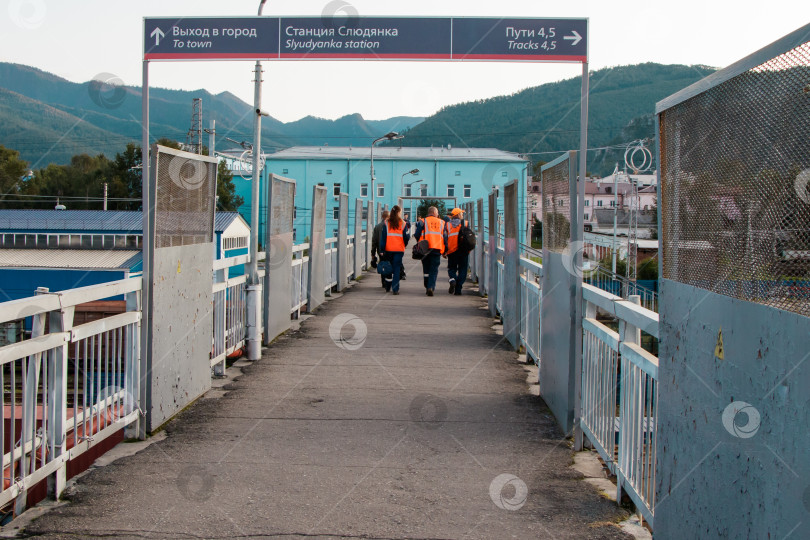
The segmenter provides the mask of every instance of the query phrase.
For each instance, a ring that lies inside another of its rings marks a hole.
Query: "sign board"
[[[467,61],[473,60],[587,62],[588,50],[588,19],[499,18],[385,17],[252,17],[224,18],[145,18],[144,23],[144,60],[236,59],[253,60],[391,60],[438,60]]]

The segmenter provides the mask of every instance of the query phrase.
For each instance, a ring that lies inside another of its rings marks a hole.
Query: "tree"
[[[218,163],[217,178],[217,193],[219,209],[226,211],[235,211],[244,204],[243,198],[235,194],[235,186],[233,183],[233,175],[223,159]]]
[[[6,148],[0,144],[0,194],[11,194],[19,192],[23,177],[26,175],[28,168],[28,163],[21,159],[18,151]]]
[[[437,208],[439,213],[439,217],[445,216],[447,212],[445,202],[439,199],[422,199],[419,204],[417,211],[417,217],[423,218],[427,216],[428,209],[432,206]]]

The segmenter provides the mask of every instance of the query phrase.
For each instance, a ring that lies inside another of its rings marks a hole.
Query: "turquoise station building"
[[[528,160],[521,155],[489,148],[413,147],[388,147],[374,147],[373,154],[375,174],[375,202],[392,208],[402,196],[425,196],[431,198],[443,198],[448,209],[452,208],[454,196],[456,206],[487,197],[493,188],[500,187],[513,180],[518,180],[520,186],[518,208],[527,209],[527,176]],[[313,186],[320,184],[326,187],[328,196],[326,230],[326,237],[337,236],[338,193],[348,193],[350,201],[349,209],[350,235],[352,231],[355,215],[354,198],[371,201],[370,147],[299,146],[266,155],[266,164],[263,170],[260,207],[260,243],[264,244],[267,178],[269,173],[296,180],[296,209],[294,218],[295,240],[299,244],[308,240],[311,216]],[[236,192],[246,201],[239,210],[246,221],[250,223],[251,181],[235,174],[234,181]],[[406,217],[414,219],[419,200],[403,200],[403,207]],[[519,227],[521,242],[525,242],[526,212],[520,212],[521,220]],[[502,196],[498,210],[502,211]]]

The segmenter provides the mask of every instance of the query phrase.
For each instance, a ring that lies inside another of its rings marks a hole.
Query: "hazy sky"
[[[346,0],[359,15],[553,17],[588,17],[590,21],[590,64],[592,69],[643,62],[697,64],[723,67],[810,21],[810,4],[805,0],[732,1],[720,0],[641,1],[577,0],[538,1],[502,0],[491,2],[452,0],[411,0],[407,2],[382,0]],[[308,115],[333,118],[356,112],[371,120],[400,115],[428,116],[444,105],[507,94],[529,87],[578,75],[581,68],[575,64],[514,63],[265,61],[264,109],[279,120],[290,121]],[[79,83],[105,72],[117,75],[128,84],[141,85],[142,18],[146,16],[219,16],[256,15],[258,0],[135,0],[3,0],[0,10],[0,60],[32,65]],[[189,90],[204,88],[212,92],[230,91],[249,103],[253,101],[252,62],[219,62],[151,63],[150,85]],[[268,0],[263,14],[320,16],[331,0]]]

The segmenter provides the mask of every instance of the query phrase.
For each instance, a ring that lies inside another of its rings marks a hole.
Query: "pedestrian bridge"
[[[544,231],[542,253],[520,243],[517,182],[463,207],[479,239],[470,268],[472,284],[463,296],[424,296],[418,265],[410,260],[400,296],[386,295],[368,267],[373,208],[363,224],[363,201],[354,201],[355,221],[350,231],[348,196],[339,195],[339,237],[324,239],[325,188],[314,187],[311,242],[293,246],[294,181],[271,177],[266,253],[256,254],[264,273],[244,273],[249,255],[210,264],[204,219],[194,237],[183,233],[176,203],[189,196],[172,186],[171,206],[149,210],[156,245],[146,251],[148,275],[108,284],[59,292],[40,290],[36,297],[0,304],[0,322],[30,320],[32,338],[0,347],[2,471],[0,506],[17,515],[44,494],[60,496],[82,461],[121,436],[156,441],[138,453],[82,477],[69,489],[69,502],[27,526],[27,533],[45,536],[215,537],[294,536],[379,538],[628,537],[617,525],[632,511],[661,538],[810,538],[810,383],[810,263],[807,233],[810,222],[810,157],[806,150],[810,111],[805,73],[810,61],[810,30],[806,27],[658,104],[660,287],[657,295],[602,271],[584,272],[583,196],[575,152],[567,152],[542,167]],[[596,457],[589,469],[616,482],[611,491],[623,506],[608,500],[569,465],[579,450]],[[73,313],[82,303],[113,298],[126,303],[125,313],[74,326]],[[236,350],[247,350],[248,360],[228,359]],[[158,164],[164,150],[153,148]]]

